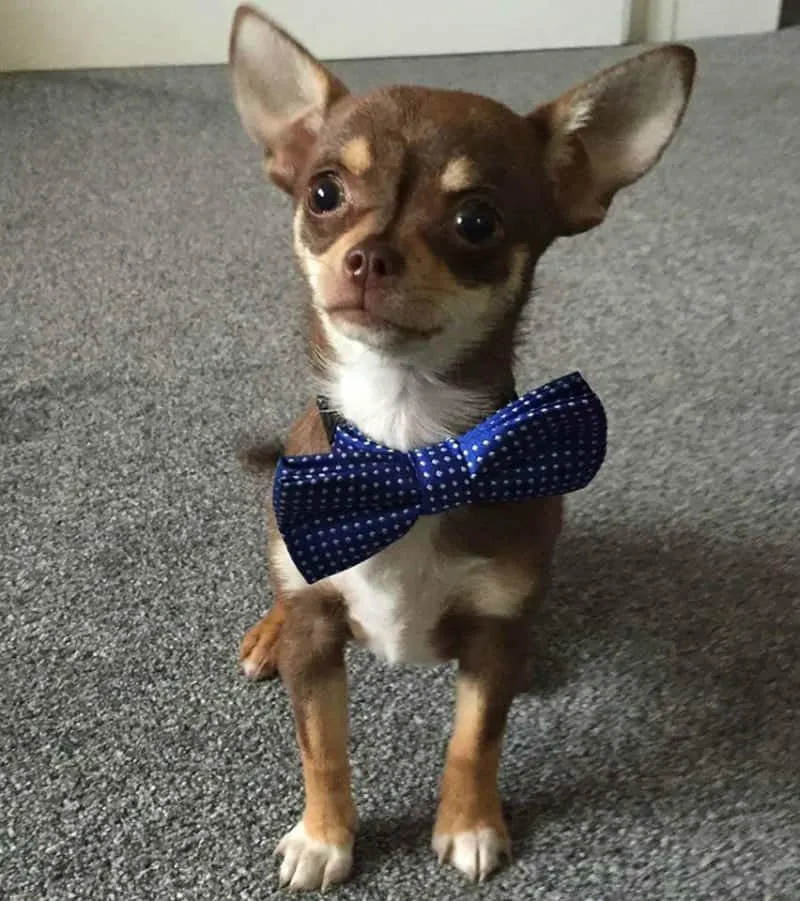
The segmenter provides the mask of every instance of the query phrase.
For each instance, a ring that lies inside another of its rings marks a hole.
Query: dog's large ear
[[[546,165],[562,220],[562,234],[573,234],[592,228],[603,220],[615,192],[644,175],[658,160],[680,124],[690,94],[695,72],[695,53],[682,45],[668,45],[644,53],[606,70],[529,115],[546,142]]]
[[[325,118],[333,104],[348,93],[346,88],[300,44],[256,9],[248,5],[242,5],[235,12],[231,32],[229,50],[235,101],[245,129],[267,151],[267,170],[275,182],[291,193]]]

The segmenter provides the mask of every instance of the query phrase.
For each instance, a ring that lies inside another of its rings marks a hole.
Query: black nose
[[[358,284],[365,284],[369,281],[378,281],[401,274],[404,263],[402,255],[396,250],[384,241],[373,239],[366,239],[349,250],[344,259],[344,269],[347,276]]]

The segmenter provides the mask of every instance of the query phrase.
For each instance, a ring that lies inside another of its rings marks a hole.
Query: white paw
[[[323,890],[330,885],[344,881],[350,875],[353,859],[353,841],[344,846],[337,846],[318,841],[308,837],[302,821],[282,839],[276,849],[276,854],[283,856],[280,872],[280,885],[294,891],[306,891]]]
[[[507,837],[498,833],[495,829],[487,827],[455,834],[438,834],[433,837],[432,846],[441,864],[448,861],[473,881],[482,881],[500,867],[503,861],[510,858],[510,843]]]

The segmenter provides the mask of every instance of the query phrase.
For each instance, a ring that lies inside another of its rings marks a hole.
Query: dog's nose
[[[365,284],[369,281],[379,281],[400,274],[404,263],[402,255],[386,242],[373,239],[368,239],[352,247],[344,257],[344,269],[347,276],[358,284]]]

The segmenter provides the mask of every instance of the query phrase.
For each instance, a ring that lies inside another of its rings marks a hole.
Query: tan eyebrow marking
[[[357,176],[361,176],[369,169],[373,162],[371,150],[367,138],[360,136],[349,140],[342,149],[341,154],[341,160],[344,166],[353,174]]]
[[[446,192],[454,192],[463,190],[473,185],[477,179],[476,168],[472,160],[465,156],[458,156],[451,159],[447,164],[441,176],[440,183],[442,190]]]

